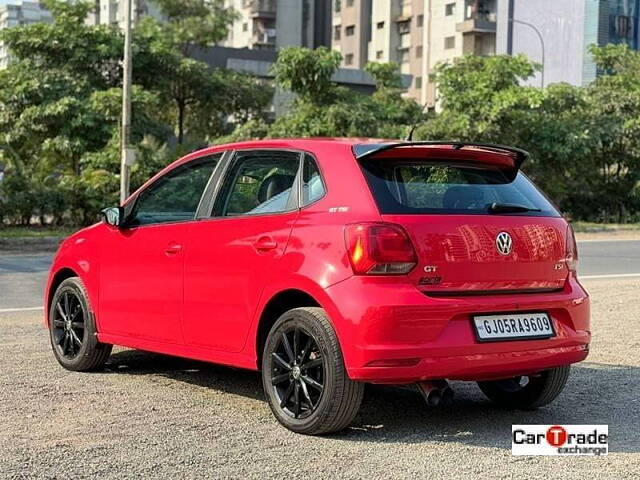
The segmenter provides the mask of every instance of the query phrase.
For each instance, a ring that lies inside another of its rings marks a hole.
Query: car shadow
[[[640,367],[601,364],[585,362],[574,366],[567,386],[559,398],[552,404],[534,411],[517,411],[501,409],[489,402],[473,382],[450,382],[456,393],[452,405],[428,407],[413,386],[395,386],[367,385],[362,406],[350,429],[328,437],[349,441],[384,443],[391,442],[417,443],[432,442],[453,442],[484,447],[511,449],[511,424],[604,424],[609,426],[611,452],[640,453],[640,414]],[[173,380],[264,401],[260,373],[174,357],[133,350],[125,350],[112,354],[104,372],[131,375],[159,375]]]
[[[114,373],[132,375],[153,375],[202,387],[215,389],[219,391],[258,400],[266,400],[263,394],[261,380],[259,372],[225,366],[172,356],[137,350],[122,350],[111,355],[104,369],[104,373]]]

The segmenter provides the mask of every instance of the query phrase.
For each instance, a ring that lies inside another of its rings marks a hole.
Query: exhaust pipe
[[[454,393],[453,389],[449,386],[447,385],[446,387],[442,389],[441,393],[442,399],[442,403],[446,405],[449,405],[453,403]]]
[[[446,380],[438,380],[436,381],[423,381],[416,384],[418,389],[425,400],[428,406],[433,407],[437,406],[440,404],[451,404],[454,396],[453,390],[449,385]]]
[[[416,384],[418,389],[422,395],[428,406],[433,407],[439,405],[442,399],[441,393],[435,382],[429,381],[423,381]]]

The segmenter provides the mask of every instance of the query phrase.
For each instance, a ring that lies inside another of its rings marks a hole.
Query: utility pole
[[[134,154],[130,147],[131,111],[131,94],[132,72],[131,44],[132,24],[132,0],[124,0],[125,6],[124,51],[123,74],[122,120],[121,137],[121,165],[120,188],[120,202],[122,205],[129,195],[130,171],[130,167],[134,160],[133,158]]]

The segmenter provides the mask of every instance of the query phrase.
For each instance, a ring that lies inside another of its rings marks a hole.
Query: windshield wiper
[[[509,213],[532,212],[537,212],[541,211],[540,209],[532,208],[523,205],[513,204],[502,204],[493,202],[489,207],[489,213]]]

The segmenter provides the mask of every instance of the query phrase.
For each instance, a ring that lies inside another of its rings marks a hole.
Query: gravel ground
[[[346,478],[463,478],[476,477],[513,479],[548,478],[640,478],[640,330],[634,323],[640,316],[638,297],[640,279],[586,282],[593,299],[594,339],[589,360],[575,367],[566,390],[554,404],[534,412],[506,412],[490,406],[473,383],[453,383],[457,395],[452,406],[428,408],[416,392],[402,388],[371,386],[367,389],[363,406],[351,429],[329,437],[305,437],[288,432],[277,424],[265,403],[257,373],[123,349],[116,349],[105,372],[92,374],[70,373],[58,366],[50,352],[46,331],[42,327],[40,314],[0,314],[0,478],[129,478],[152,477],[203,478],[339,477]],[[510,450],[510,428],[513,423],[608,423],[612,453],[605,457],[512,457]]]

